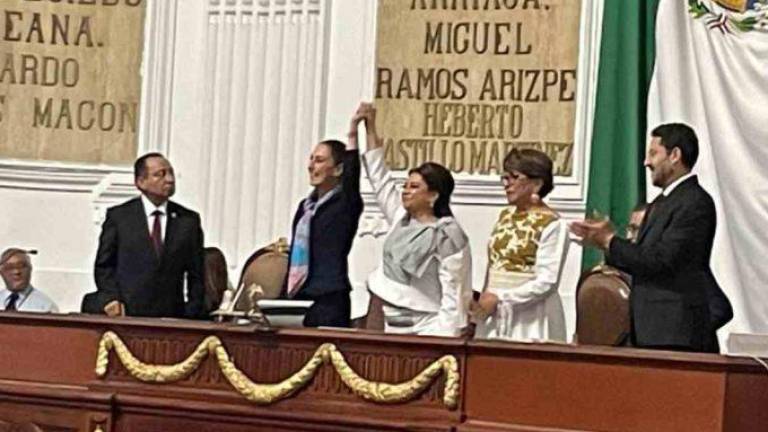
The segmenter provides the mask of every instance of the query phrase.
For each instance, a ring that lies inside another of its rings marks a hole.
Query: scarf
[[[383,272],[386,277],[399,283],[409,285],[412,277],[421,277],[428,261],[433,257],[445,258],[458,252],[466,246],[468,239],[461,228],[452,217],[445,217],[432,224],[422,224],[406,217],[395,226],[385,242],[383,250]]]
[[[298,292],[303,285],[307,278],[309,273],[310,249],[310,234],[311,221],[318,208],[336,194],[340,188],[337,186],[318,200],[316,191],[313,191],[307,199],[302,203],[303,209],[303,213],[295,228],[293,241],[291,249],[290,264],[288,272],[287,289],[287,296],[292,299]]]

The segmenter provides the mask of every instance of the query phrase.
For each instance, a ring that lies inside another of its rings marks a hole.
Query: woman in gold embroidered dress
[[[478,301],[472,304],[471,313],[477,323],[476,337],[524,341],[565,341],[566,335],[564,312],[558,288],[568,244],[568,231],[565,222],[541,200],[553,189],[552,161],[545,153],[532,149],[514,150],[505,157],[502,179],[508,202],[510,206],[502,210],[492,232],[488,247],[488,264],[485,287]]]

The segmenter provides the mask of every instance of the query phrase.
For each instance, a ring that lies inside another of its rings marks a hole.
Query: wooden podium
[[[12,424],[33,423],[45,431],[235,432],[260,430],[277,431],[622,431],[663,432],[768,431],[768,370],[751,360],[704,354],[541,344],[517,344],[428,337],[409,337],[357,331],[303,330],[258,331],[253,327],[178,320],[112,319],[105,317],[0,313],[0,420]],[[403,383],[395,388],[386,383]]]

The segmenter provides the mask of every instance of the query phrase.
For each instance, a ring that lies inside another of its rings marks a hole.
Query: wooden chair
[[[229,287],[227,264],[224,256],[221,250],[215,247],[206,247],[204,251],[205,283],[205,289],[204,306],[207,313],[211,312],[217,309],[221,303],[224,291]]]
[[[280,297],[287,272],[289,259],[288,255],[289,247],[285,238],[280,238],[275,242],[254,252],[246,261],[240,276],[238,287],[243,286],[247,289],[254,284],[260,286],[264,292],[263,299],[276,299]],[[235,311],[246,311],[251,309],[250,297],[242,294],[235,305]]]
[[[609,266],[599,266],[581,275],[576,294],[576,332],[575,343],[594,345],[620,345],[624,343],[630,331],[629,302],[630,284],[628,276]]]

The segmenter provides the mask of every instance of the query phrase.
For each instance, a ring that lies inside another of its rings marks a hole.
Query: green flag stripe
[[[623,228],[633,207],[645,198],[645,178],[643,164],[646,135],[647,94],[653,70],[654,54],[655,15],[659,0],[628,1],[624,0],[606,0],[604,7],[596,104],[591,153],[587,206],[588,215],[594,210],[609,216],[618,228]],[[603,255],[595,249],[586,249],[582,260],[583,268],[587,269],[599,263]]]

